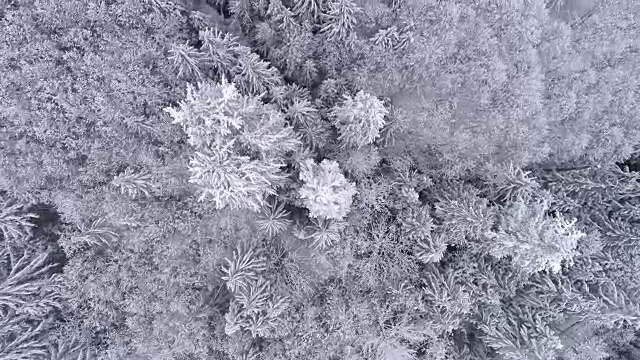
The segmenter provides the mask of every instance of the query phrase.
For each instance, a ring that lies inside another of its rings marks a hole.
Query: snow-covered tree
[[[354,98],[345,94],[343,103],[333,108],[331,115],[334,119],[334,124],[340,133],[339,140],[346,146],[351,146],[359,148],[372,143],[380,136],[380,130],[385,126],[385,116],[389,113],[383,103],[374,96],[363,91],[359,91]]]
[[[579,239],[587,235],[575,227],[575,220],[567,220],[560,213],[553,216],[548,215],[549,209],[549,202],[544,200],[527,203],[520,200],[508,206],[500,216],[499,231],[487,233],[492,242],[491,254],[498,257],[511,256],[515,264],[527,272],[533,272],[547,270],[554,272],[560,272],[563,262],[571,266],[573,258],[577,255],[576,249]]]
[[[305,205],[310,211],[310,217],[342,220],[349,213],[353,195],[356,194],[355,184],[348,182],[342,173],[337,162],[325,159],[319,164],[315,163],[312,159],[308,159],[304,164],[300,172],[299,177],[303,181],[303,185],[299,191],[299,195],[303,200]]]
[[[224,274],[222,278],[226,281],[227,286],[234,296],[229,310],[225,316],[226,322],[225,331],[229,336],[239,331],[249,331],[253,337],[268,337],[278,325],[280,316],[287,308],[290,299],[281,296],[273,289],[271,284],[262,273],[265,268],[264,264],[257,256],[253,249],[245,250],[239,247],[234,251],[232,260],[225,258],[226,264],[221,268]]]
[[[259,211],[266,196],[275,195],[275,188],[285,177],[281,170],[284,165],[283,157],[285,153],[296,149],[299,143],[291,127],[287,126],[284,115],[271,105],[264,105],[258,96],[242,96],[235,86],[223,79],[221,83],[200,83],[197,88],[189,85],[186,99],[180,103],[179,108],[167,108],[166,110],[174,118],[174,122],[182,125],[195,152],[190,163],[191,181],[201,190],[200,201],[211,198],[217,208],[231,207],[237,209],[247,209]]]
[[[32,219],[37,218],[37,215],[25,212],[26,204],[18,202],[12,199],[0,197],[0,239],[4,240],[7,243],[12,240],[20,239],[30,234],[33,226]]]
[[[545,68],[545,81],[547,94],[545,104],[546,116],[552,119],[553,130],[549,134],[553,160],[559,162],[577,160],[593,162],[620,161],[629,157],[640,140],[640,128],[637,121],[639,89],[634,85],[640,81],[640,74],[636,58],[640,45],[638,38],[638,18],[640,14],[640,5],[634,0],[591,2],[562,1],[567,8],[564,14],[552,13],[559,18],[543,34],[543,40],[538,49]]]
[[[360,9],[353,0],[338,0],[329,4],[329,12],[325,16],[326,23],[322,27],[321,32],[325,33],[329,40],[333,41],[346,39],[354,33],[357,20],[355,15],[360,11]]]
[[[177,72],[179,77],[192,77],[198,79],[200,79],[202,75],[199,68],[200,53],[194,48],[187,43],[185,44],[173,44],[169,51],[170,55],[169,59],[173,61],[174,68]]]

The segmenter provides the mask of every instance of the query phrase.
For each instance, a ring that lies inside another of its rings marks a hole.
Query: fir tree
[[[25,209],[26,205],[11,199],[4,197],[4,198],[0,212],[0,230],[6,243],[14,239],[19,239],[29,235],[33,226],[32,219],[38,218],[36,214],[25,213]]]
[[[310,211],[310,217],[342,220],[349,213],[352,200],[352,196],[356,194],[354,183],[349,183],[341,173],[337,162],[324,159],[320,164],[316,164],[313,160],[309,159],[305,163],[303,168],[300,173],[299,177],[304,183],[299,192],[300,197],[304,200],[305,205]]]
[[[382,102],[371,95],[361,91],[353,98],[346,95],[342,104],[334,108],[331,114],[334,119],[334,124],[337,128],[340,134],[339,139],[345,146],[361,147],[372,143],[380,136],[380,130],[384,127],[385,121],[385,117],[388,113]]]
[[[216,10],[190,0],[100,1],[25,1],[0,4],[0,124],[0,188],[25,203],[8,202],[0,210],[0,358],[15,359],[292,359],[325,360],[501,359],[626,360],[639,356],[640,274],[640,178],[631,161],[608,165],[631,154],[638,141],[636,68],[638,7],[634,1],[518,1],[514,2],[386,0],[213,0]],[[59,245],[67,256],[64,268],[53,261]],[[46,206],[55,207],[65,221],[53,220]],[[190,8],[219,11],[206,19]]]
[[[575,221],[567,220],[557,213],[555,217],[548,217],[546,214],[549,209],[548,202],[542,201],[528,204],[521,200],[508,207],[500,216],[499,231],[487,234],[492,241],[496,241],[495,248],[490,252],[498,257],[510,255],[515,263],[526,271],[532,272],[546,270],[557,272],[561,270],[563,260],[570,266],[573,257],[577,255],[575,251],[579,239],[586,235],[575,227]]]
[[[237,65],[237,59],[240,55],[245,53],[247,49],[239,45],[237,37],[231,34],[223,32],[216,28],[208,28],[199,32],[199,38],[202,43],[201,51],[205,53],[201,60],[202,63],[206,64],[219,74],[226,76],[230,75],[230,71]]]
[[[265,269],[260,260],[255,258],[254,250],[244,251],[239,248],[234,252],[233,260],[225,259],[227,265],[221,268],[226,275],[222,277],[227,283],[229,290],[233,292],[234,298],[225,317],[226,321],[225,331],[229,336],[239,331],[249,331],[253,337],[268,337],[279,324],[281,314],[284,312],[289,302],[288,298],[278,295],[261,273]]]
[[[258,216],[257,221],[258,226],[268,237],[273,237],[282,233],[291,225],[291,221],[287,217],[291,214],[286,210],[284,208],[284,203],[279,204],[275,201],[269,202],[264,205],[261,212]]]
[[[192,77],[197,79],[201,78],[202,74],[199,68],[199,59],[200,55],[198,51],[187,43],[188,44],[182,44],[172,45],[169,51],[170,55],[169,59],[173,61],[174,69],[176,69],[179,77],[185,76],[189,78]]]
[[[238,84],[239,89],[245,94],[254,94],[258,95],[263,93],[273,87],[280,85],[283,81],[280,74],[277,69],[270,67],[269,63],[261,60],[257,54],[252,53],[248,53],[239,58],[237,74],[235,80]]]
[[[151,181],[151,175],[147,172],[135,172],[131,168],[127,168],[124,172],[115,177],[112,181],[112,185],[120,189],[121,193],[134,198],[138,197],[139,195],[143,195],[149,197],[153,188]]]
[[[282,0],[274,0],[269,2],[269,6],[266,14],[274,21],[278,29],[290,33],[295,33],[298,29],[300,27],[299,23],[295,21],[294,17],[295,15],[293,11],[282,3]]]
[[[283,157],[286,152],[296,149],[299,142],[293,135],[292,129],[285,124],[284,116],[271,106],[261,103],[259,97],[241,95],[234,85],[223,80],[221,84],[202,83],[199,88],[189,87],[186,101],[181,102],[179,109],[167,108],[176,123],[181,124],[189,136],[189,141],[195,149],[195,153],[190,162],[191,181],[201,189],[200,201],[211,198],[217,208],[231,207],[237,209],[250,209],[258,212],[266,196],[275,195],[275,186],[286,177],[280,170],[284,166]]]
[[[303,238],[311,240],[311,246],[320,251],[327,250],[340,241],[341,235],[341,231],[346,227],[346,223],[339,220],[335,220],[320,218],[312,218],[309,225],[305,229],[306,234]]]
[[[43,359],[47,357],[50,344],[48,336],[54,326],[55,314],[62,309],[64,301],[63,291],[59,283],[51,275],[56,264],[51,262],[51,253],[32,254],[22,249],[19,257],[7,250],[3,247],[0,253],[0,258],[8,257],[7,266],[0,269],[0,357],[4,359]]]
[[[360,10],[354,2],[350,0],[340,0],[330,3],[330,8],[328,12],[325,16],[325,23],[320,31],[325,33],[330,41],[340,41],[352,35],[355,29],[357,20],[355,16]]]
[[[308,19],[312,21],[316,21],[321,15],[325,10],[326,5],[324,0],[293,0],[293,13],[297,16],[302,19]]]
[[[403,50],[410,45],[412,39],[410,31],[408,29],[404,29],[400,30],[395,25],[385,29],[380,29],[370,40],[375,46],[380,48],[385,51],[399,51]]]
[[[366,146],[361,148],[344,150],[340,151],[336,156],[338,162],[343,170],[354,178],[359,179],[365,178],[373,173],[379,165],[382,159],[377,147],[373,146]]]
[[[87,247],[95,247],[114,246],[120,238],[120,237],[113,229],[106,225],[104,219],[98,219],[93,221],[90,226],[81,226],[79,233],[72,235],[68,238],[62,240],[61,245],[69,258]]]

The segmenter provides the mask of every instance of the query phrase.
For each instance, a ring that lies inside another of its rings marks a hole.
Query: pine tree
[[[511,164],[504,168],[496,168],[492,171],[495,175],[487,181],[489,195],[491,199],[497,202],[507,203],[521,199],[527,200],[539,192],[540,184],[531,176],[531,172],[516,168]]]
[[[632,120],[637,107],[637,89],[631,84],[638,83],[638,71],[634,59],[640,46],[637,37],[637,18],[640,13],[640,8],[635,1],[624,0],[620,1],[598,2],[582,15],[567,13],[543,32],[543,41],[539,49],[541,58],[544,62],[548,96],[545,105],[545,113],[557,119],[555,129],[549,133],[549,142],[553,150],[552,159],[558,162],[581,160],[591,162],[621,161],[631,155],[640,135],[638,124]],[[566,4],[571,8],[573,1]],[[579,1],[573,5],[581,5]]]
[[[422,299],[425,305],[421,305],[420,311],[424,311],[429,318],[436,333],[441,334],[450,333],[454,330],[460,328],[471,312],[471,300],[470,295],[466,290],[464,286],[459,283],[460,279],[459,274],[451,270],[447,270],[443,273],[434,266],[429,264],[428,271],[423,278]]]
[[[429,208],[425,206],[418,209],[408,209],[401,217],[402,230],[407,238],[415,243],[416,253],[418,259],[424,263],[439,262],[445,254],[447,244],[446,236],[434,232],[435,226],[429,212]]]
[[[282,0],[271,0],[266,14],[276,23],[278,29],[287,33],[294,33],[298,31],[300,26],[298,22],[294,19],[295,13],[282,3]]]
[[[221,278],[226,281],[227,286],[230,291],[237,292],[240,288],[244,289],[248,287],[250,281],[257,280],[257,274],[266,268],[262,260],[256,257],[255,250],[251,249],[246,250],[239,247],[234,251],[232,260],[225,258],[226,265],[221,270],[226,274]]]
[[[320,31],[325,33],[330,41],[338,41],[346,39],[353,34],[357,21],[355,16],[360,10],[352,0],[340,0],[330,3],[330,8],[328,12],[325,16],[325,23]]]
[[[243,110],[241,114],[244,118],[249,120],[244,123],[242,131],[237,137],[238,141],[243,144],[251,154],[261,159],[282,159],[285,154],[299,149],[300,141],[294,131],[295,128],[288,126],[285,115],[274,106],[270,104],[264,105],[259,103],[257,98],[253,98],[251,102],[245,103]]]
[[[247,49],[239,44],[238,39],[230,33],[225,33],[216,28],[208,28],[199,32],[199,38],[202,43],[201,51],[205,54],[201,57],[201,62],[211,67],[214,71],[222,76],[228,76],[233,68],[237,65],[239,56],[246,53]]]
[[[229,84],[223,77],[221,84],[208,83],[201,83],[196,86],[188,85],[186,99],[180,102],[178,110],[170,107],[165,109],[173,118],[175,123],[181,125],[188,136],[189,142],[192,146],[198,149],[205,149],[213,145],[222,145],[226,143],[225,138],[236,134],[243,124],[243,120],[239,114],[244,104],[244,98],[239,93],[233,84]]]
[[[301,136],[302,140],[311,150],[315,150],[324,147],[328,141],[330,128],[328,124],[321,119],[318,109],[314,107],[310,100],[305,98],[295,97],[290,104],[283,104],[288,119],[293,125],[297,133]]]
[[[54,326],[55,314],[63,308],[63,293],[60,284],[51,277],[52,269],[57,265],[51,262],[49,253],[31,254],[24,250],[19,258],[2,246],[0,253],[0,258],[8,257],[7,268],[0,268],[0,359],[38,359],[47,357],[49,344],[47,336]]]
[[[320,218],[312,218],[309,225],[305,227],[305,234],[304,238],[311,240],[311,247],[323,252],[339,242],[341,237],[341,231],[346,227],[346,223],[342,221]]]
[[[284,207],[284,203],[279,204],[275,201],[265,203],[256,221],[260,230],[264,232],[267,236],[271,238],[284,232],[292,223],[288,218],[290,214]]]
[[[30,234],[31,228],[34,226],[31,220],[37,218],[37,215],[24,212],[26,205],[15,201],[5,197],[2,202],[2,207],[0,210],[0,230],[5,241],[22,238]]]
[[[155,11],[164,14],[170,14],[175,16],[179,16],[181,12],[186,10],[184,8],[173,1],[167,0],[144,0],[141,2],[150,7]]]
[[[225,331],[229,336],[239,331],[249,331],[253,337],[268,337],[279,324],[281,315],[289,304],[289,298],[281,296],[273,289],[270,282],[266,280],[262,273],[265,269],[264,261],[256,257],[255,249],[244,250],[239,247],[233,254],[233,261],[225,258],[226,264],[221,268],[226,275],[221,278],[226,281],[228,289],[232,292],[234,297],[225,318],[226,320]]]
[[[25,317],[7,316],[0,319],[0,355],[3,359],[12,360],[34,359],[45,358],[48,354],[47,349],[48,343],[42,340],[47,331],[51,329],[51,321],[46,320],[42,320],[31,325],[28,324]]]
[[[354,149],[342,150],[336,155],[336,159],[344,171],[354,178],[361,179],[371,175],[379,165],[382,159],[379,153],[378,148],[372,145],[368,145],[358,149]]]
[[[485,333],[482,336],[483,340],[500,355],[509,360],[543,360],[556,358],[558,350],[562,349],[562,344],[556,335],[546,326],[533,316],[528,319],[513,317],[507,315],[503,318],[494,320],[480,325],[480,329]]]
[[[278,46],[280,40],[278,37],[279,33],[275,27],[271,22],[265,21],[261,21],[255,25],[255,27],[253,31],[252,38],[256,43],[257,49],[261,55],[268,57],[276,46]]]
[[[134,172],[132,168],[127,168],[124,172],[115,177],[112,181],[112,185],[120,189],[121,193],[134,198],[138,197],[139,195],[143,195],[147,197],[151,196],[153,188],[151,176],[149,172],[144,171],[140,172]]]
[[[94,359],[93,352],[89,348],[88,344],[78,338],[66,338],[60,339],[54,344],[49,347],[49,356],[48,360],[90,360]]]
[[[263,94],[271,88],[282,84],[283,80],[277,69],[271,67],[269,63],[264,61],[255,53],[248,53],[238,59],[237,72],[235,79],[238,85],[240,91],[244,94],[252,94],[256,95]]]
[[[237,20],[239,20],[242,24],[246,26],[252,24],[252,19],[254,4],[254,0],[229,0],[229,10]]]
[[[341,172],[337,162],[325,159],[320,164],[316,164],[313,160],[309,159],[305,163],[303,168],[300,172],[299,176],[303,183],[303,187],[298,191],[306,206],[310,211],[310,216],[316,218],[321,218],[342,220],[348,213],[350,209],[352,198],[356,193],[355,185],[347,181]]]
[[[384,146],[391,146],[395,145],[396,137],[407,129],[408,123],[409,118],[406,110],[394,106],[390,106],[388,120],[383,128],[382,128],[380,137],[378,143]]]
[[[317,21],[325,10],[325,0],[293,0],[293,13],[298,17],[302,19],[307,19],[313,21]]]
[[[578,240],[587,235],[575,227],[576,221],[564,219],[562,215],[558,214],[553,217],[548,216],[549,204],[545,200],[527,203],[521,200],[506,208],[500,217],[499,230],[486,234],[495,243],[491,252],[494,256],[500,257],[510,255],[516,265],[528,272],[546,270],[557,272],[561,270],[563,261],[570,265],[573,257],[577,255],[576,250]]]
[[[166,108],[176,122],[183,126],[195,151],[190,163],[191,181],[201,190],[200,201],[211,198],[219,209],[226,207],[259,211],[265,198],[275,194],[275,186],[287,177],[280,170],[284,165],[283,158],[285,153],[297,149],[299,142],[294,136],[292,128],[286,126],[284,115],[279,112],[271,105],[264,105],[258,96],[242,96],[235,86],[223,79],[221,84],[201,83],[197,89],[189,86],[186,100],[181,102],[179,109]]]
[[[339,139],[345,146],[353,146],[359,148],[372,143],[380,136],[380,130],[385,126],[385,116],[389,113],[382,102],[373,96],[362,91],[356,94],[355,98],[345,95],[343,103],[332,110],[331,115],[334,119],[334,124],[337,128],[340,134]]]
[[[410,45],[412,39],[410,31],[408,29],[404,29],[400,30],[397,26],[394,25],[386,29],[380,29],[370,40],[375,46],[380,48],[385,51],[399,51],[403,50]]]
[[[179,77],[183,77],[199,79],[203,76],[199,68],[200,54],[198,51],[187,43],[188,44],[173,44],[169,51],[170,55],[169,60],[173,61],[174,69],[177,70]]]
[[[489,207],[487,200],[477,195],[477,190],[464,187],[459,187],[454,183],[449,183],[451,193],[444,194],[439,196],[439,200],[436,204],[436,210],[435,215],[443,221],[440,230],[445,234],[453,241],[459,243],[464,243],[468,240],[475,242],[482,241],[494,225],[496,214],[495,208]]]
[[[90,226],[82,226],[77,234],[69,236],[61,241],[61,245],[69,258],[80,251],[88,247],[105,247],[114,246],[121,237],[112,228],[105,224],[107,222],[103,219],[98,219],[93,221]]]
[[[233,209],[248,209],[258,212],[266,197],[276,195],[274,187],[286,177],[279,172],[284,163],[268,163],[264,161],[252,160],[248,157],[235,155],[231,152],[230,147],[220,147],[208,152],[196,152],[190,163],[191,178],[190,182],[196,184],[202,191],[198,201],[210,199],[214,202],[215,206],[220,209],[228,206]]]

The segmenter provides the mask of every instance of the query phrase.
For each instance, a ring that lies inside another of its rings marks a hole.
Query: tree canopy
[[[579,1],[569,0],[491,1],[378,0],[19,0],[0,3],[0,226],[0,359],[317,360],[630,360],[640,358],[640,152],[638,30],[640,3],[632,0]]]

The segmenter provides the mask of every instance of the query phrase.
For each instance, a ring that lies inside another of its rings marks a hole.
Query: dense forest
[[[640,0],[0,0],[0,360],[100,360],[640,360]]]

